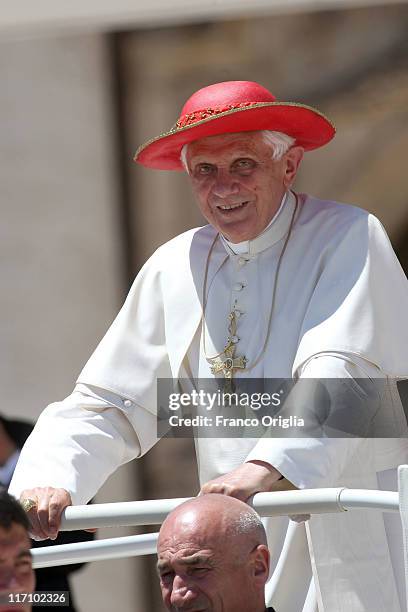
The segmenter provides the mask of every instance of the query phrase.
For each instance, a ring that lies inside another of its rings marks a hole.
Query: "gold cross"
[[[232,381],[234,370],[241,369],[245,369],[247,361],[245,356],[235,357],[234,358],[235,346],[230,340],[222,354],[216,357],[208,359],[211,366],[211,373],[215,375],[220,373],[224,374],[225,382],[224,392],[232,392]]]

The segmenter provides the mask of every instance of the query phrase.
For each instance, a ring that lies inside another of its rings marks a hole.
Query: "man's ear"
[[[284,182],[285,187],[289,188],[293,182],[296,176],[299,167],[303,157],[304,151],[303,147],[297,146],[292,146],[289,150],[285,155],[286,165],[285,169]]]
[[[268,581],[269,571],[270,555],[267,546],[263,545],[258,545],[251,553],[251,559],[252,565],[253,575],[256,581],[264,584]]]

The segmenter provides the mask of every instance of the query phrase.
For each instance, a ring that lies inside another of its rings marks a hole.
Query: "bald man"
[[[219,494],[209,494],[200,496],[177,507],[165,520],[160,531],[158,543],[158,570],[163,600],[167,610],[174,612],[181,610],[187,612],[265,612],[265,586],[269,572],[269,553],[266,543],[266,534],[260,518],[254,510],[238,499]],[[275,612],[271,607],[266,612]]]

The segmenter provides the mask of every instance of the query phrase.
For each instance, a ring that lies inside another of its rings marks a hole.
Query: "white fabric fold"
[[[73,504],[85,504],[94,496],[109,476],[121,465],[141,455],[139,437],[146,449],[150,444],[146,441],[151,428],[150,419],[156,420],[145,411],[138,409],[138,435],[123,410],[90,394],[76,391],[62,401],[49,405],[43,412],[22,450],[9,490],[18,499],[24,489],[38,487],[48,487],[63,488],[71,494]]]

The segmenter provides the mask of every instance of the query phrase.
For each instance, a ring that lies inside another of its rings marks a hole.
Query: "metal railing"
[[[254,496],[251,504],[262,517],[285,515],[289,516],[311,514],[336,513],[359,509],[375,509],[380,511],[399,512],[399,492],[338,488],[327,488],[277,492],[271,493],[259,493]],[[161,524],[169,512],[189,498],[170,499],[73,506],[67,507],[63,513],[61,528],[66,531],[96,527],[140,526]],[[150,554],[156,552],[157,533],[153,533],[71,544],[51,546],[33,550],[33,564],[35,568]]]

